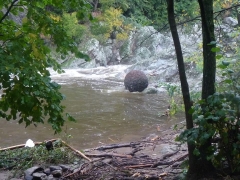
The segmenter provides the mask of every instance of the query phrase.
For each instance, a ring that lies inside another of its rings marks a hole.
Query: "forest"
[[[91,62],[90,56],[86,54],[80,46],[89,39],[96,38],[100,44],[123,42],[130,37],[131,33],[144,26],[152,26],[158,32],[171,32],[177,62],[187,128],[176,138],[177,142],[187,143],[188,149],[188,167],[186,179],[216,178],[218,174],[233,176],[239,175],[240,169],[239,159],[240,147],[240,114],[239,55],[239,42],[236,42],[234,47],[225,44],[220,31],[217,35],[216,31],[225,17],[233,17],[239,21],[230,37],[239,39],[240,15],[240,5],[238,0],[191,0],[187,1],[173,0],[150,1],[130,0],[74,0],[70,1],[62,0],[26,1],[22,0],[0,0],[0,42],[1,46],[0,53],[1,60],[0,73],[0,88],[1,92],[0,109],[0,117],[9,121],[15,120],[28,126],[32,124],[36,125],[40,123],[48,122],[55,133],[61,132],[65,121],[75,121],[71,114],[64,111],[65,107],[61,103],[65,97],[60,91],[61,86],[51,80],[48,68],[52,68],[59,73],[63,73],[62,64],[67,63],[65,59],[70,55]],[[202,41],[200,54],[196,63],[201,66],[202,74],[202,84],[201,95],[196,100],[191,97],[185,70],[184,58],[178,32],[183,29],[187,33],[195,24],[199,24],[201,28]],[[58,57],[62,58],[63,62],[59,63]]]

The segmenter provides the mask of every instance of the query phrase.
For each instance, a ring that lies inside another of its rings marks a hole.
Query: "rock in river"
[[[129,72],[125,77],[124,82],[125,88],[131,92],[142,92],[146,87],[147,89],[148,83],[148,79],[144,72],[137,70],[133,70]]]

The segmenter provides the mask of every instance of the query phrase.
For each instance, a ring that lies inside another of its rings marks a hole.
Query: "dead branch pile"
[[[162,137],[157,136],[144,139],[144,140],[132,143],[114,144],[85,150],[84,155],[92,159],[92,160],[83,164],[78,170],[73,173],[65,175],[63,179],[76,180],[82,179],[85,180],[92,180],[96,179],[113,180],[164,180],[179,179],[179,174],[181,174],[183,170],[180,167],[181,163],[187,158],[187,154],[186,147],[180,147],[174,140],[175,136],[176,135],[172,132]],[[162,145],[174,148],[171,151],[163,153],[159,152],[163,146]]]

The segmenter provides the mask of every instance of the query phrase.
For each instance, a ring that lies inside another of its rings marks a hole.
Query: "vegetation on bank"
[[[58,140],[54,140],[52,143],[53,146],[49,149],[46,148],[46,142],[39,143],[33,147],[26,147],[22,146],[22,147],[15,146],[7,148],[3,149],[5,150],[0,150],[0,169],[9,170],[11,170],[13,178],[14,177],[22,177],[25,170],[32,167],[37,166],[44,168],[48,167],[49,165],[68,164],[80,164],[82,160],[82,157],[81,157],[74,151],[67,146],[60,139]]]
[[[202,90],[201,99],[192,106],[191,98],[184,66],[184,62],[175,19],[174,10],[174,0],[168,0],[168,18],[176,52],[180,79],[183,98],[185,107],[186,125],[186,129],[180,135],[178,141],[187,142],[188,148],[189,166],[186,178],[189,179],[200,179],[204,177],[212,176],[217,170],[223,171],[220,173],[239,173],[239,164],[238,162],[240,134],[239,123],[239,104],[240,102],[238,89],[232,87],[239,86],[233,81],[238,73],[230,69],[224,73],[222,77],[229,90],[222,92],[216,90],[216,79],[217,59],[221,59],[223,55],[218,53],[222,51],[218,46],[215,38],[214,17],[213,9],[214,5],[213,0],[198,0],[200,11],[200,15],[202,23],[202,29],[203,49],[202,53],[203,57],[203,67]],[[226,69],[230,62],[222,61],[222,65],[217,66],[223,69]]]

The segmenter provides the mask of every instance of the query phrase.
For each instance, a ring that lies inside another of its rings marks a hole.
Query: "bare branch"
[[[11,10],[14,5],[18,0],[13,0],[11,4],[8,8],[6,12],[0,20],[0,22],[1,24],[3,20],[7,17]]]

